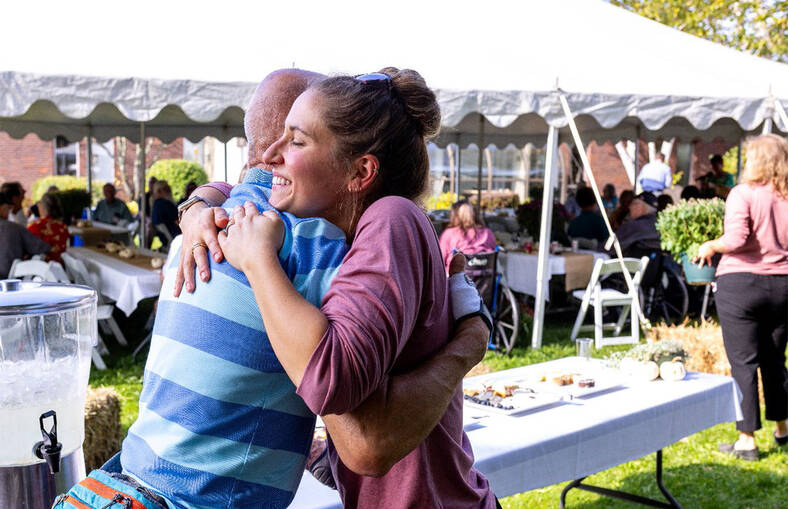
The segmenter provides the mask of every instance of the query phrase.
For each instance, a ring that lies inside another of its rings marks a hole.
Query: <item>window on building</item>
[[[676,172],[683,172],[678,184],[682,186],[687,186],[690,178],[693,149],[693,144],[688,142],[678,142],[676,148]]]
[[[55,141],[55,175],[63,175],[78,176],[78,165],[79,143],[70,143],[64,136],[58,136]]]

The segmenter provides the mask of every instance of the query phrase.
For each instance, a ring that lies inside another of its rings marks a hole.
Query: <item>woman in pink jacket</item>
[[[448,264],[454,249],[465,254],[473,254],[492,251],[496,248],[496,241],[492,231],[477,222],[474,207],[468,202],[463,200],[457,202],[452,206],[449,225],[442,233],[440,237],[440,245],[444,261],[448,271]]]
[[[761,427],[757,374],[760,367],[766,409],[765,418],[776,421],[775,442],[781,446],[788,444],[788,371],[785,365],[785,353],[788,336],[788,140],[770,133],[753,139],[747,143],[747,159],[741,184],[733,188],[727,198],[723,236],[703,244],[698,251],[701,264],[711,262],[711,257],[718,252],[723,254],[717,270],[716,302],[725,347],[732,373],[742,392],[743,420],[736,423],[740,438],[733,444],[720,444],[720,450],[746,460],[758,460],[758,452],[753,433]]]

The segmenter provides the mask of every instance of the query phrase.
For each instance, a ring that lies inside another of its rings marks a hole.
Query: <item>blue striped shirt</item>
[[[121,459],[124,471],[166,498],[176,507],[196,508],[217,507],[287,507],[299,484],[311,443],[315,419],[288,378],[271,347],[253,293],[245,276],[227,263],[211,263],[211,281],[175,299],[172,295],[178,257],[173,255],[161,292],[139,405],[139,415],[123,443]],[[318,307],[348,248],[343,231],[320,218],[300,219],[286,213],[279,213],[285,223],[285,241],[278,258],[296,289],[311,303]],[[274,210],[268,202],[271,189],[271,173],[252,168],[241,185],[236,186],[223,206],[229,210],[250,200],[261,210]]]

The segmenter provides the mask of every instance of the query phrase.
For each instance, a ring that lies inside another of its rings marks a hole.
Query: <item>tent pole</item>
[[[736,180],[738,184],[741,173],[742,165],[742,144],[741,135],[740,135],[737,146],[737,165]]]
[[[783,125],[782,129],[784,132],[788,130],[788,115],[785,110],[780,100],[774,99],[774,103],[776,111]],[[778,127],[779,129],[779,124]]]
[[[775,103],[777,102],[774,98],[771,94],[768,99],[769,109],[770,115],[765,119],[762,134],[768,134],[772,133],[773,123],[773,118],[775,110]]]
[[[146,170],[145,125],[142,121],[140,124],[140,148],[141,166],[138,176],[137,188],[139,191],[139,201],[140,205],[139,209],[140,231],[140,248],[148,248],[147,240],[146,215],[145,183],[146,181],[145,176]]]
[[[537,273],[537,284],[533,322],[532,343],[532,348],[540,348],[542,344],[542,337],[544,325],[545,298],[546,286],[549,282],[547,275],[547,266],[549,260],[554,187],[558,135],[557,130],[554,126],[550,125],[548,130],[546,160],[540,226]],[[528,233],[532,235],[533,231]]]
[[[613,247],[620,264],[625,281],[629,292],[634,295],[634,283],[631,275],[624,265],[622,250],[619,242],[613,230],[606,213],[601,215],[610,235],[604,247],[608,250]],[[594,194],[600,211],[604,211],[604,204],[585,151],[579,152],[586,177]],[[583,146],[577,127],[565,96],[559,92],[559,99],[569,126],[571,132],[575,142],[579,146]],[[633,317],[637,315],[641,324],[645,324],[646,327],[650,327],[650,324],[643,314],[638,304],[637,299],[635,299],[632,306],[631,315]]]
[[[639,142],[640,130],[641,129],[637,128],[636,133],[636,137],[634,141],[635,146],[634,155],[634,183],[633,188],[636,195],[641,191],[638,189],[639,163],[639,156],[640,148]]]
[[[228,167],[227,146],[227,141],[224,141],[223,146],[224,144],[224,181],[228,183]]]
[[[456,166],[457,166],[455,191],[459,201],[461,194],[461,153],[460,136],[458,132],[456,144],[457,146],[457,161]]]
[[[92,207],[93,203],[92,192],[92,129],[90,125],[87,126],[88,131],[87,136],[86,150],[87,162],[86,169],[87,173],[86,177],[87,185],[87,191],[90,197],[90,205],[88,208],[88,219],[92,219]]]
[[[484,145],[484,117],[480,113],[480,122],[478,142],[477,175],[477,204],[478,208],[477,213],[482,218],[482,169]]]

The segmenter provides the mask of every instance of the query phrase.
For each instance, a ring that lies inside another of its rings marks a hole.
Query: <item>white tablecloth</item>
[[[68,249],[68,253],[84,262],[88,270],[94,278],[100,292],[107,297],[116,301],[115,305],[127,315],[131,314],[136,308],[140,300],[159,295],[161,284],[159,270],[146,269],[129,264],[112,257],[83,247],[73,247]]]
[[[477,467],[489,480],[494,492],[499,498],[583,477],[650,454],[688,436],[720,423],[741,419],[740,392],[732,378],[691,372],[684,381],[670,383],[662,381],[639,383],[591,396],[570,401],[515,417],[488,412],[469,405],[465,405],[466,423],[465,428],[473,447]],[[318,483],[310,474],[305,473],[292,506],[299,508],[341,508],[338,493]],[[509,378],[527,378],[532,371],[561,370],[578,362],[578,358],[569,358],[466,379],[465,384]]]
[[[537,281],[538,255],[521,252],[501,252],[499,256],[499,264],[505,283],[511,290],[533,296],[536,296]],[[548,260],[548,279],[555,275],[566,274],[565,257],[550,254]],[[581,249],[579,252],[594,255],[594,263],[598,259],[606,260],[610,258],[606,253]],[[549,301],[549,288],[545,289],[545,298]]]

